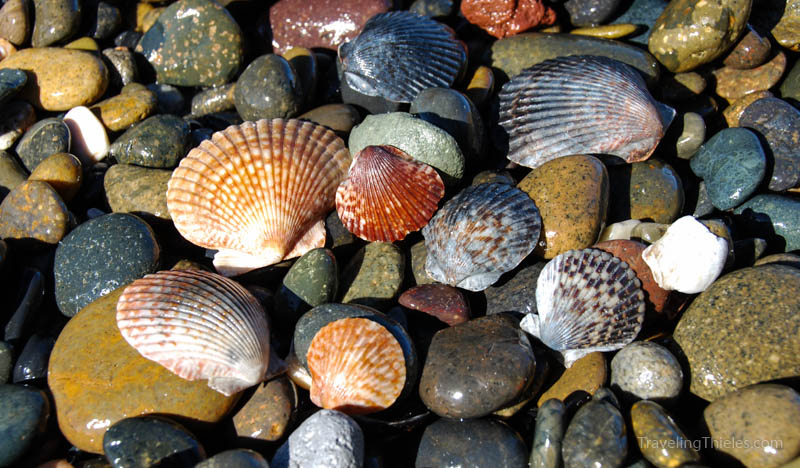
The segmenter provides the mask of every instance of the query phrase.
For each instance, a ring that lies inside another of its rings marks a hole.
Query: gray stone
[[[119,163],[132,164],[146,167],[170,169],[174,168],[185,155],[188,149],[190,128],[186,121],[173,115],[163,114],[150,117],[129,129],[112,144],[109,150],[109,155],[115,157]]]
[[[617,9],[621,0],[567,0],[564,5],[569,14],[570,21],[573,26],[580,27],[595,26],[605,23]]]
[[[38,164],[54,153],[65,152],[69,151],[71,141],[70,132],[66,124],[60,118],[47,118],[39,121],[27,130],[23,136],[17,144],[16,151],[28,171],[33,171]]]
[[[81,2],[74,0],[34,0],[35,19],[31,41],[32,47],[44,47],[70,39],[79,29],[81,18]]]
[[[461,421],[444,418],[437,421],[427,427],[424,432],[418,449],[415,467],[420,468],[461,467],[490,467],[523,468],[527,466],[527,450],[520,436],[502,422],[489,419],[474,419]]]
[[[287,440],[277,451],[270,465],[273,468],[300,468],[310,466],[323,466],[341,468],[362,468],[364,461],[364,435],[358,424],[350,417],[341,412],[322,409],[308,418],[289,436]]]
[[[480,114],[475,106],[467,96],[453,89],[435,88],[427,88],[419,93],[411,103],[409,112],[432,124],[446,131],[455,138],[465,158],[477,164],[481,155],[484,142],[484,127]]]
[[[0,466],[11,466],[16,462],[21,461],[21,457],[36,443],[36,436],[44,431],[49,414],[49,401],[43,392],[32,388],[13,385],[0,384],[0,436]]]
[[[529,464],[530,468],[559,468],[561,464],[561,454],[564,431],[564,419],[565,407],[561,400],[555,399],[549,399],[538,408],[532,449]]]
[[[269,465],[262,455],[252,450],[246,449],[230,449],[217,454],[212,457],[205,460],[196,465],[195,468],[269,468]]]
[[[746,108],[739,119],[739,126],[751,128],[763,135],[773,155],[774,163],[768,188],[773,191],[781,191],[797,186],[800,182],[800,144],[800,111],[785,101],[772,97],[766,97],[755,101]]]
[[[333,301],[338,291],[338,268],[336,259],[331,251],[327,249],[313,249],[305,254],[293,264],[283,280],[282,285],[276,294],[275,301],[276,313],[297,316],[316,306]]]
[[[103,436],[103,446],[104,454],[114,468],[140,467],[151,466],[193,466],[206,458],[204,449],[192,434],[180,425],[169,420],[155,417],[134,417],[121,420],[110,426]]]
[[[800,249],[800,200],[787,196],[771,194],[763,194],[755,196],[735,209],[737,224],[748,234],[766,239],[770,246],[770,250],[787,252]]]
[[[562,444],[562,454],[565,468],[579,468],[589,466],[620,466],[627,455],[627,438],[625,420],[616,405],[609,401],[609,394],[598,391],[594,396],[593,400],[581,406],[573,417],[566,431]]]
[[[257,58],[250,63],[238,79],[233,95],[234,104],[237,111],[244,120],[253,121],[261,119],[284,118],[294,117],[300,113],[303,100],[299,81],[293,68],[283,57],[271,53]]]
[[[674,399],[679,395],[683,385],[683,372],[677,359],[664,347],[656,343],[647,341],[636,341],[622,348],[613,358],[611,364],[611,385],[615,389],[638,399],[661,400]]]

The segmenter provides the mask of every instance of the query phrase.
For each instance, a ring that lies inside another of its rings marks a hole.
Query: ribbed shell
[[[654,100],[640,75],[630,66],[612,59],[596,56],[568,56],[545,61],[524,70],[504,85],[500,93],[500,115],[499,122],[509,135],[508,159],[524,166],[535,168],[554,158],[568,155],[598,153],[616,155],[631,163],[647,159],[655,149],[675,114],[673,109]]]
[[[392,405],[402,392],[406,378],[406,366],[402,347],[389,330],[372,320],[365,318],[345,318],[330,323],[319,330],[312,340],[307,353],[308,368],[312,376],[310,398],[316,405],[326,409],[334,409],[350,414],[364,414],[379,411]]]
[[[177,229],[189,241],[202,247],[218,250],[213,263],[222,275],[231,276],[299,256],[314,248],[323,247],[325,238],[324,217],[333,209],[336,189],[345,176],[351,159],[343,140],[325,127],[306,121],[276,119],[248,122],[217,132],[190,151],[173,173],[168,185],[167,200],[169,211]]]
[[[538,314],[529,314],[524,317],[520,327],[537,337],[546,345],[561,354],[566,368],[585,355],[597,351],[605,352],[619,349],[633,341],[640,330],[644,319],[645,305],[641,283],[627,263],[608,253],[598,249],[570,250],[556,257],[545,266],[537,280],[536,299]]]
[[[466,64],[466,49],[449,27],[426,17],[406,11],[395,11],[372,16],[355,39],[340,46],[339,54],[345,79],[352,88],[370,96],[380,96],[391,101],[410,102],[425,88],[450,88]]]
[[[236,282],[214,273],[197,270],[170,270],[148,275],[134,282],[125,289],[117,304],[117,325],[124,339],[143,356],[160,364],[180,377],[188,380],[207,379],[209,387],[228,396],[259,383],[267,372],[269,361],[269,331],[265,313],[254,296]]]
[[[355,235],[370,242],[375,241],[390,242],[403,239],[407,234],[423,227],[433,215],[444,193],[444,185],[436,170],[425,164],[416,161],[401,150],[392,146],[367,146],[354,156],[348,177],[339,187],[336,194],[336,208],[343,225]]]
[[[524,191],[506,184],[492,183],[468,187],[446,203],[422,230],[427,250],[425,270],[436,281],[474,291],[481,291],[497,281],[502,274],[513,269],[533,250],[540,235],[541,221],[539,211],[532,199]]]

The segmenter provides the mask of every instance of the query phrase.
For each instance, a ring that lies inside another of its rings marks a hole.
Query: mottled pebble
[[[350,133],[353,127],[362,121],[357,109],[352,105],[340,103],[324,104],[299,116],[298,118],[308,120],[327,127],[344,136]]]
[[[658,400],[669,400],[677,398],[681,391],[683,384],[683,372],[677,359],[664,347],[654,342],[642,341],[636,341],[622,348],[613,358],[611,364],[611,386],[624,394],[637,399]]]
[[[301,93],[300,83],[295,71],[283,57],[271,53],[257,58],[250,63],[238,79],[233,95],[236,110],[243,119],[250,120],[281,118],[290,118],[298,115],[301,109],[303,97]]]
[[[6,39],[15,45],[20,46],[27,40],[31,30],[32,14],[28,0],[8,0],[0,9],[0,37]]]
[[[358,468],[364,465],[364,436],[361,428],[352,418],[341,412],[323,409],[313,414],[298,427],[278,449],[270,464],[271,468],[289,468],[320,465],[341,468]]]
[[[683,115],[682,123],[683,123],[682,131],[676,143],[676,153],[679,158],[684,159],[690,159],[694,156],[705,140],[706,132],[706,126],[703,118],[699,114],[692,112],[688,112]]]
[[[751,128],[763,135],[767,142],[774,158],[774,165],[768,188],[774,191],[782,191],[800,185],[800,152],[798,144],[800,140],[800,111],[785,101],[771,96],[754,102],[745,109],[739,120],[739,126]]]
[[[778,6],[785,5],[783,13],[778,22],[770,31],[775,39],[781,46],[794,51],[800,51],[800,0],[787,0],[778,3]],[[770,9],[771,5],[765,7]]]
[[[70,152],[79,158],[84,166],[88,167],[101,160],[106,156],[109,150],[109,140],[104,126],[91,110],[83,106],[79,106],[72,109],[64,115],[63,121],[69,129],[71,141],[70,144]]]
[[[186,121],[173,115],[165,114],[159,114],[148,118],[128,130],[112,144],[109,152],[118,162],[154,168],[171,169],[177,166],[179,162],[185,155],[189,148],[189,126]]]
[[[91,107],[91,110],[96,113],[105,127],[111,131],[119,131],[124,130],[145,119],[155,112],[157,105],[157,101],[155,93],[147,89],[123,93],[104,100]]]
[[[611,167],[609,173],[611,192],[610,197],[608,218],[609,222],[631,219],[649,220],[659,223],[670,223],[679,217],[683,208],[685,195],[682,182],[679,175],[668,163],[656,158],[651,158],[645,161],[622,166]]]
[[[13,367],[14,361],[13,350],[10,344],[4,341],[0,341],[0,384],[4,384],[9,381]]]
[[[490,419],[473,419],[460,421],[449,419],[441,419],[426,427],[419,444],[415,464],[417,468],[461,466],[523,468],[527,466],[527,449],[521,437],[504,423]]]
[[[725,119],[729,127],[739,127],[739,121],[744,111],[749,105],[758,100],[769,97],[773,97],[772,93],[768,91],[756,91],[733,101],[722,112]]]
[[[45,47],[71,38],[78,30],[81,20],[81,8],[80,3],[73,0],[33,0],[34,14],[35,19],[31,39],[31,45],[36,48]]]
[[[133,53],[126,47],[116,47],[102,50],[102,55],[106,60],[107,69],[109,70],[109,78],[111,86],[116,89],[124,86],[136,81],[138,77],[138,71]]]
[[[565,407],[560,399],[550,399],[541,404],[537,412],[536,421],[529,464],[530,468],[557,468],[561,466],[561,453],[565,422]]]
[[[234,90],[236,85],[232,83],[207,89],[196,94],[191,101],[191,114],[194,116],[199,116],[211,113],[231,110],[235,109],[234,98]]]
[[[49,358],[55,342],[54,338],[37,334],[33,334],[26,342],[17,359],[13,372],[13,383],[29,383],[34,384],[45,381],[47,376]]]
[[[785,77],[780,87],[780,94],[783,99],[792,100],[795,102],[800,102],[800,62],[795,62],[795,63]]]
[[[338,293],[338,266],[336,258],[331,250],[321,248],[311,250],[298,259],[292,266],[284,277],[281,286],[275,295],[275,309],[278,314],[285,314],[295,318],[316,306],[333,301]]]
[[[172,174],[171,170],[156,169],[124,164],[116,164],[106,171],[103,183],[105,193],[109,206],[113,212],[125,213],[125,212],[154,217],[166,220],[171,220],[168,209],[166,195],[167,185]]]
[[[757,195],[738,207],[735,211],[738,226],[742,227],[744,231],[754,236],[759,235],[766,238],[773,250],[788,252],[794,250],[800,249],[800,201],[793,197],[771,194]]]
[[[0,204],[0,238],[7,240],[12,239],[23,242],[33,241],[51,245],[57,244],[68,233],[70,226],[69,213],[64,202],[58,194],[49,184],[34,179],[18,186],[7,195]]]
[[[233,416],[233,423],[237,436],[246,438],[270,441],[276,441],[282,439],[293,418],[295,410],[298,404],[298,394],[294,383],[287,376],[282,376],[259,385],[244,405]]]
[[[479,0],[462,0],[460,7],[460,12],[469,22],[479,27],[492,36],[499,38],[511,36],[532,28],[552,25],[555,21],[555,11],[541,0],[533,0],[522,2],[502,2],[490,3]]]
[[[0,201],[5,198],[8,193],[26,181],[28,176],[24,168],[18,163],[16,158],[11,153],[4,151],[0,151]]]
[[[24,165],[29,171],[33,171],[38,164],[54,153],[64,152],[68,152],[71,145],[71,137],[69,129],[62,119],[56,118],[47,118],[39,121],[29,128],[17,144],[16,151]]]
[[[204,449],[193,435],[180,425],[170,420],[163,418],[144,416],[123,419],[110,426],[103,437],[103,452],[114,468],[122,468],[136,466],[150,466],[168,463],[178,466],[192,466],[206,458]]]
[[[621,3],[620,0],[569,0],[565,2],[564,6],[569,14],[569,18],[572,25],[578,27],[593,26],[605,23],[617,9]]]
[[[484,290],[486,301],[486,314],[488,315],[505,312],[537,313],[535,296],[537,280],[546,262],[538,262],[532,265],[525,266],[510,273],[502,280]]]
[[[728,100],[732,101],[754,92],[768,90],[777,84],[784,73],[786,66],[786,55],[780,51],[772,60],[756,68],[745,70],[736,69],[731,67],[724,67],[714,71],[716,86],[715,90],[718,95]]]
[[[448,285],[440,284],[427,284],[414,287],[404,292],[397,300],[403,306],[413,310],[417,310],[435,317],[451,326],[467,321],[470,317],[469,303],[459,289]]]
[[[411,263],[414,282],[418,285],[436,283],[427,273],[425,269],[425,265],[427,257],[427,249],[424,240],[413,245],[410,249],[409,255]]]
[[[269,468],[269,465],[262,455],[252,450],[246,449],[231,449],[219,453],[195,465],[196,468]]]
[[[452,0],[416,0],[409,6],[409,10],[423,16],[434,17],[441,17],[448,16],[454,11],[454,5]]]
[[[49,415],[49,402],[44,392],[33,388],[14,385],[0,384],[0,434],[4,435],[0,439],[0,466],[11,466],[18,462],[22,462],[23,455],[37,442],[36,436],[44,432]]]
[[[395,244],[379,242],[374,242],[368,244],[352,258],[342,272],[340,292],[341,302],[359,304],[375,307],[379,307],[387,304],[399,295],[404,276],[405,266],[405,255]]]
[[[627,440],[625,420],[617,407],[606,399],[598,392],[592,400],[580,407],[573,417],[566,430],[562,444],[562,454],[565,468],[576,468],[590,466],[621,466],[627,454]]]
[[[12,147],[17,140],[36,122],[36,117],[34,109],[28,102],[21,100],[13,100],[3,105],[0,111],[0,150],[6,150]]]
[[[691,439],[687,438],[669,414],[658,404],[651,401],[643,400],[635,403],[631,409],[631,424],[640,450],[644,457],[658,468],[672,468],[682,466],[689,463],[700,461],[700,455],[693,447]]]
[[[96,6],[92,6],[96,11],[93,16],[93,21],[89,27],[88,33],[95,39],[109,39],[116,33],[122,24],[122,13],[118,7],[110,3],[103,1],[98,1]]]
[[[607,369],[606,360],[604,356],[601,352],[595,352],[587,355],[578,360],[569,368],[564,371],[540,396],[537,403],[540,406],[550,399],[556,399],[562,401],[566,400],[570,395],[576,392],[585,392],[591,395],[595,394],[598,390],[606,384],[608,374]]]
[[[771,45],[769,39],[761,36],[751,25],[747,24],[747,31],[726,57],[723,62],[726,67],[737,69],[751,69],[763,64],[766,60],[771,50]]]

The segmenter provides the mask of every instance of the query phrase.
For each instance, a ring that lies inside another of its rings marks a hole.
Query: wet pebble
[[[25,72],[21,70],[8,68],[0,70],[0,104],[5,104],[10,98],[14,96],[24,87],[27,82],[27,76]]]
[[[340,103],[328,104],[312,109],[297,118],[304,119],[326,126],[341,135],[349,134],[353,127],[362,121],[357,109],[352,105]]]
[[[10,344],[4,341],[0,341],[0,384],[4,384],[8,382],[10,378],[14,363],[13,349]]]
[[[61,197],[66,203],[70,202],[77,193],[81,186],[82,180],[82,166],[79,159],[75,156],[69,153],[55,153],[37,165],[36,169],[30,175],[29,180],[39,180],[47,183],[56,190]]]
[[[156,111],[157,103],[156,94],[148,89],[137,89],[107,98],[91,107],[92,111],[96,113],[106,128],[111,131],[119,131],[127,129],[133,125],[147,118]]]
[[[603,393],[598,392],[592,400],[580,407],[573,417],[566,430],[562,444],[562,454],[565,468],[575,468],[589,466],[621,466],[628,452],[625,420],[616,405],[604,398]]]
[[[43,392],[34,388],[5,384],[0,384],[0,434],[4,434],[0,439],[0,466],[12,466],[17,462],[21,462],[25,454],[37,441],[36,436],[44,431],[49,415],[49,401]]]
[[[195,465],[196,468],[269,468],[269,465],[262,455],[252,450],[246,449],[231,449],[217,454]]]
[[[6,197],[10,192],[27,180],[28,175],[24,168],[18,163],[16,158],[10,153],[6,151],[0,151],[0,201]]]
[[[441,468],[453,466],[501,466],[511,468],[522,468],[527,466],[527,450],[521,437],[504,423],[489,419],[474,419],[461,421],[449,419],[441,419],[426,427],[418,448],[415,464],[418,468]]]
[[[632,42],[646,46],[653,25],[668,3],[666,0],[634,0],[631,2],[624,2],[624,9],[621,15],[617,16],[612,22],[612,24],[623,24],[628,23],[638,25],[637,33],[627,39]]]
[[[83,106],[79,106],[72,109],[64,115],[63,120],[69,129],[70,133],[70,151],[80,159],[84,166],[89,167],[101,160],[108,154],[109,148],[109,140],[105,128],[98,118],[87,108]]]
[[[578,27],[599,25],[605,23],[618,8],[620,4],[620,0],[568,0],[564,5],[569,14],[569,18],[572,25]]]
[[[116,213],[135,213],[141,215],[151,216],[165,220],[171,220],[168,209],[166,195],[167,185],[172,174],[171,170],[156,169],[126,164],[117,164],[108,169],[105,175],[103,184],[107,201],[112,211]]]
[[[561,464],[561,454],[565,420],[565,407],[561,400],[555,399],[550,399],[541,404],[536,415],[536,421],[529,464],[530,468],[558,468]]]
[[[283,57],[271,53],[257,58],[251,62],[237,80],[234,92],[234,101],[237,112],[246,120],[251,120],[294,117],[300,113],[303,99],[301,92],[300,83],[295,71]]]
[[[782,191],[800,185],[800,154],[797,144],[800,139],[800,111],[785,101],[771,96],[754,102],[745,109],[739,120],[739,126],[751,128],[763,135],[767,142],[774,158],[774,164],[768,188],[774,191]]]
[[[110,426],[103,437],[103,450],[104,454],[114,468],[120,468],[134,466],[149,466],[167,463],[179,466],[194,466],[198,462],[206,458],[204,449],[193,435],[180,425],[166,418],[144,417],[125,418]]]
[[[35,20],[30,44],[34,47],[46,47],[52,44],[65,41],[77,33],[81,19],[81,9],[79,3],[71,0],[33,0]]]
[[[405,292],[398,298],[398,302],[405,307],[426,313],[435,317],[451,326],[467,321],[470,317],[469,305],[465,297],[457,288],[442,284],[427,284],[413,287]]]
[[[138,73],[134,57],[130,49],[123,47],[117,47],[102,50],[102,55],[107,61],[107,67],[109,71],[109,78],[111,86],[116,89],[124,86],[136,81]]]
[[[659,223],[670,223],[678,218],[683,208],[685,196],[683,184],[679,175],[668,163],[656,158],[651,158],[645,161],[623,166],[612,167],[609,171],[611,189],[608,218],[610,222],[632,219],[649,220]]]
[[[676,152],[678,157],[682,159],[691,159],[696,153],[705,140],[706,132],[706,126],[702,116],[693,112],[688,112],[683,115],[683,123],[682,132],[677,141],[676,146]]]
[[[157,106],[156,112],[160,114],[171,114],[178,115],[182,114],[186,103],[182,93],[174,86],[162,83],[152,83],[147,85],[147,89],[156,94]]]
[[[632,407],[630,416],[634,434],[641,452],[645,458],[658,468],[666,468],[682,466],[691,463],[700,461],[700,455],[692,446],[692,440],[686,437],[670,415],[659,404],[646,400],[636,402]]]
[[[538,278],[546,262],[538,262],[532,265],[525,266],[507,274],[508,278],[504,277],[497,283],[484,290],[486,301],[486,315],[512,311],[526,313],[536,313],[536,308],[535,293]]]
[[[631,239],[640,239],[648,244],[652,244],[661,238],[665,233],[669,226],[669,224],[648,222],[643,222],[636,225],[631,231]]]
[[[658,400],[673,400],[677,398],[681,391],[683,384],[683,373],[680,365],[676,358],[664,347],[654,342],[638,341],[626,346],[615,355],[611,363],[611,386],[626,395],[637,399]]]
[[[364,434],[358,424],[350,417],[341,412],[323,409],[315,413],[307,419],[296,429],[292,433],[276,453],[270,464],[271,468],[287,468],[305,466],[311,466],[319,464],[344,468],[354,468],[361,467],[364,462]]]
[[[374,242],[368,244],[355,255],[344,269],[342,273],[340,290],[341,302],[359,304],[376,307],[385,305],[398,296],[403,282],[405,267],[405,255],[395,244],[379,242]]]
[[[478,161],[483,147],[484,129],[480,114],[475,106],[467,96],[453,89],[435,88],[428,88],[419,93],[410,106],[409,112],[434,125],[448,132],[458,143],[465,157],[470,161]]]
[[[293,419],[294,413],[298,403],[298,394],[294,383],[288,377],[282,376],[258,385],[255,391],[238,411],[233,416],[233,424],[238,437],[270,441],[276,441],[283,438]]]
[[[91,11],[94,15],[93,21],[89,27],[89,35],[95,39],[107,39],[112,37],[118,30],[122,24],[122,13],[118,7],[110,3],[103,1],[99,1],[96,5],[96,11]]]
[[[757,195],[738,207],[734,212],[737,216],[738,225],[742,227],[745,232],[765,237],[772,249],[785,252],[800,249],[800,201],[793,197],[771,194]]]
[[[25,101],[21,100],[12,100],[4,105],[0,111],[0,150],[6,150],[12,147],[17,140],[36,122],[36,116],[33,107]]]
[[[723,62],[725,66],[736,69],[751,69],[763,64],[767,59],[771,50],[771,45],[769,39],[764,37],[758,33],[758,31],[748,24],[746,32],[725,58]]]
[[[800,21],[800,1],[796,0],[788,0],[780,2],[775,6],[779,8],[783,6],[783,12],[778,22],[772,28],[770,32],[777,42],[782,46],[791,50],[796,51],[800,48],[800,33],[797,26]],[[768,6],[773,8],[773,5]]]
[[[498,38],[508,37],[537,26],[545,26],[552,25],[555,21],[555,11],[541,0],[533,0],[525,2],[503,2],[491,4],[477,0],[466,0],[461,2],[460,11],[469,22],[479,27],[491,35]]]
[[[749,105],[761,99],[774,96],[770,91],[755,91],[731,102],[729,106],[724,109],[722,113],[729,127],[740,127],[739,122],[742,114]]]
[[[40,271],[34,268],[29,267],[23,270],[18,284],[19,294],[19,299],[16,305],[16,309],[6,324],[4,338],[18,351],[22,346],[24,339],[30,335],[33,327],[36,323],[40,314],[41,306],[45,293],[45,277]]]
[[[10,192],[0,204],[0,238],[7,240],[12,239],[25,243],[41,243],[52,246],[58,243],[68,233],[70,226],[69,212],[64,202],[55,190],[45,182],[34,180],[23,183]]]
[[[27,131],[20,140],[16,147],[16,151],[24,165],[29,171],[33,171],[38,164],[54,153],[69,152],[71,141],[71,137],[69,129],[62,119],[56,118],[47,118],[39,121],[31,127]]]
[[[743,70],[728,67],[724,67],[714,71],[716,83],[716,94],[728,100],[734,100],[754,92],[768,90],[777,84],[784,73],[786,66],[786,55],[780,51],[774,58],[765,64],[753,69]]]
[[[411,263],[414,280],[417,285],[430,284],[436,282],[428,274],[425,269],[425,265],[427,257],[427,249],[424,240],[413,245],[410,250],[409,255]]]
[[[578,360],[569,368],[565,370],[551,385],[545,387],[545,390],[538,399],[538,406],[542,405],[547,401],[553,399],[564,401],[575,392],[583,392],[593,395],[606,384],[608,374],[606,360],[603,354],[599,352],[589,354]]]
[[[780,94],[783,99],[792,99],[796,102],[800,102],[800,62],[795,62],[795,63],[787,74],[780,86]]]
[[[454,11],[454,5],[452,0],[415,0],[409,7],[409,11],[417,13],[423,16],[434,17],[441,17],[448,16]]]
[[[31,30],[32,16],[32,12],[28,1],[24,0],[8,0],[0,9],[0,37],[6,39],[15,45],[20,46],[28,39]]]
[[[295,262],[284,277],[282,284],[275,296],[275,306],[277,314],[286,314],[290,317],[296,317],[312,308],[334,300],[338,291],[338,266],[336,258],[331,250],[319,248],[309,251]]]
[[[191,101],[191,115],[198,116],[211,113],[225,111],[235,109],[233,93],[236,85],[233,82],[225,85],[210,88],[196,94]]]
[[[186,121],[175,116],[166,114],[152,116],[128,130],[114,142],[109,151],[109,155],[114,156],[119,163],[132,164],[147,167],[169,169],[175,168],[188,150],[189,142],[189,126]]]

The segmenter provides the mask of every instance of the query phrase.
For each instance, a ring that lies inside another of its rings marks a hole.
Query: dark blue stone
[[[29,450],[39,434],[44,430],[49,413],[49,402],[42,391],[16,385],[0,384],[0,466],[10,466]]]
[[[782,251],[786,252],[800,249],[800,200],[786,196],[770,194],[762,194],[754,197],[737,208],[734,212],[737,216],[736,221],[750,236],[766,239],[769,244],[769,251]]]
[[[27,81],[27,75],[23,70],[13,69],[2,69],[0,72],[0,104],[4,104],[9,98],[15,95],[23,88]]]
[[[205,458],[205,452],[203,448],[193,435],[180,425],[164,418],[148,417],[135,417],[121,420],[109,427],[103,438],[103,449],[106,457],[114,468],[148,467],[153,466],[192,467]]]

